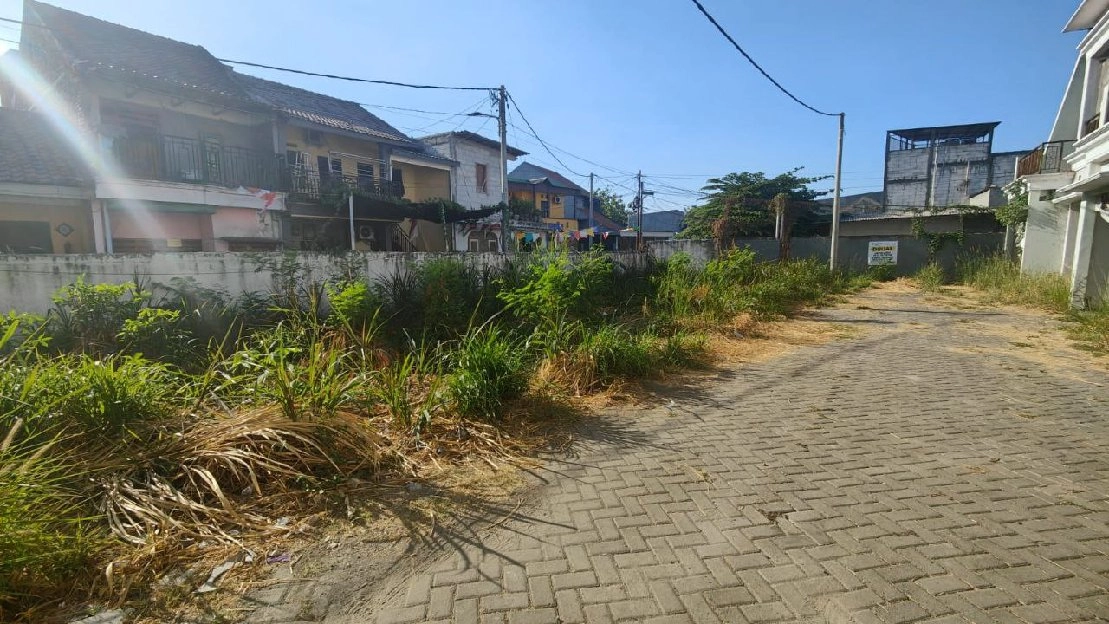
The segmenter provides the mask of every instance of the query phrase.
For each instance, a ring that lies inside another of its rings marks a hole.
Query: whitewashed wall
[[[82,275],[90,283],[120,283],[138,279],[147,286],[158,290],[159,286],[171,284],[174,278],[192,278],[201,286],[220,289],[233,296],[249,292],[269,292],[274,286],[273,267],[287,257],[279,253],[161,253],[149,255],[0,255],[0,314],[12,310],[42,313],[51,307],[53,294]],[[303,270],[303,278],[320,281],[343,276],[350,267],[369,280],[396,274],[427,260],[453,257],[480,267],[502,267],[507,256],[490,253],[410,253],[366,252],[341,255],[299,253],[292,256]],[[633,252],[623,252],[611,255],[620,265],[635,268],[644,266],[647,258]]]

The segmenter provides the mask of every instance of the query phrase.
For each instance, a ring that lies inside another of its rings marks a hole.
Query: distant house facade
[[[1021,158],[1018,167],[1019,181],[1010,188],[1013,193],[1027,193],[1029,210],[1022,255],[1022,271],[1055,271],[1070,277],[1072,306],[1081,307],[1109,301],[1109,164],[1109,72],[1109,0],[1082,0],[1063,31],[1088,31],[1078,47],[1079,52],[1048,140]]]
[[[884,184],[884,207],[892,209],[929,209],[970,204],[970,199],[992,187],[1004,186],[1014,179],[1017,160],[1023,152],[993,152],[994,132],[1000,121],[972,124],[893,130],[887,131]]]
[[[545,226],[541,243],[564,242],[572,239],[572,234],[589,227],[588,191],[557,172],[524,161],[509,173],[510,198],[531,204]],[[516,237],[527,236],[527,232],[517,232]]]
[[[430,150],[352,102],[237,73],[202,48],[111,23],[32,0],[25,0],[21,51],[0,62],[0,102],[6,108],[36,110],[63,127],[64,148],[88,164],[92,190],[87,199],[92,245],[69,245],[101,253],[148,253],[162,251],[262,251],[280,249],[442,250],[448,248],[449,230],[434,203],[451,199],[454,161]],[[25,212],[0,211],[0,221],[17,222]]]
[[[235,73],[236,80],[243,85],[252,100],[273,110],[274,142],[283,149],[276,155],[280,162],[282,188],[287,189],[288,220],[282,236],[286,248],[307,250],[354,249],[369,251],[439,251],[448,248],[443,226],[430,220],[408,217],[399,199],[416,203],[451,198],[454,162],[427,149],[355,103],[276,82]],[[348,202],[354,196],[353,225]]]
[[[67,149],[93,164],[94,181],[90,207],[94,247],[96,252],[214,251],[276,248],[280,242],[280,216],[285,210],[284,195],[275,191],[279,177],[273,150],[270,110],[253,104],[227,68],[202,48],[158,37],[31,0],[25,0],[21,48],[18,59],[4,65],[4,107],[36,109],[66,127]]]
[[[993,152],[994,131],[1000,122],[981,123],[904,129],[887,131],[886,138],[883,190],[842,196],[841,203],[840,235],[848,236],[912,235],[914,221],[919,220],[926,232],[961,232],[969,233],[996,232],[1003,229],[989,209],[1007,203],[1002,188],[1014,179],[1017,160],[1022,152]],[[833,198],[818,199],[822,216],[830,216]]]
[[[500,204],[501,190],[500,143],[476,133],[467,131],[452,131],[422,137],[420,141],[436,153],[455,162],[455,167],[452,182],[451,196],[453,200],[468,210],[474,211]],[[453,225],[454,250],[471,251],[500,251],[501,229],[500,214],[460,221]],[[506,158],[511,161],[527,153],[512,146],[506,146]]]

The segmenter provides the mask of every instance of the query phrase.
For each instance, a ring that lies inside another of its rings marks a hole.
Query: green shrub
[[[334,325],[342,326],[355,330],[360,330],[372,324],[380,308],[380,302],[371,290],[368,284],[362,281],[353,281],[341,283],[325,285],[330,309],[329,322]]]
[[[49,318],[49,331],[53,339],[54,346],[63,350],[101,354],[115,352],[117,345],[117,338],[126,320],[135,318],[150,298],[150,292],[140,289],[132,282],[117,284],[90,284],[84,281],[84,277],[80,275],[74,283],[61,289],[53,296],[54,306]]]
[[[195,351],[195,341],[190,333],[182,324],[180,311],[156,308],[141,308],[136,317],[125,319],[121,329],[117,336],[117,342],[121,350],[131,353],[141,354],[149,359],[166,361],[184,365],[192,361],[197,355]]]
[[[866,272],[865,277],[872,281],[885,282],[895,279],[896,275],[896,265],[892,264],[882,264],[869,267]]]
[[[495,326],[484,326],[471,330],[463,337],[450,355],[450,373],[447,383],[448,390],[456,408],[464,415],[485,418],[496,418],[499,414],[504,400],[520,396],[526,388],[528,379],[525,364],[523,346]]]
[[[45,349],[50,344],[50,339],[46,332],[46,318],[36,315],[11,311],[6,315],[0,315],[0,357],[21,351],[36,352],[41,349]]]
[[[434,339],[453,339],[465,332],[483,299],[484,292],[481,274],[473,267],[462,260],[451,258],[432,259],[420,264],[415,271],[421,292],[421,302],[422,326]],[[477,319],[479,323],[485,319]]]

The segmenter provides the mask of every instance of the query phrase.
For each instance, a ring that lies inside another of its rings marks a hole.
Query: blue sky
[[[659,194],[647,202],[648,210],[688,206],[692,197],[667,187],[697,190],[708,176],[747,170],[776,174],[798,165],[814,176],[834,170],[836,120],[807,112],[774,89],[730,47],[688,0],[561,0],[557,3],[528,0],[446,0],[281,2],[256,0],[194,0],[187,2],[116,0],[57,0],[59,6],[208,48],[215,56],[368,78],[470,86],[506,85],[541,138],[598,166],[557,151],[564,168],[526,133],[510,127],[509,141],[531,153],[526,159],[568,173],[593,171],[614,183],[631,186],[629,174],[641,169]],[[1078,2],[1063,0],[796,0],[762,1],[704,0],[705,6],[763,67],[799,96],[821,110],[847,111],[843,192],[881,190],[884,136],[887,129],[1000,120],[995,150],[1027,150],[1046,138],[1072,67],[1081,33],[1059,32]],[[481,92],[430,91],[351,83],[258,70],[248,72],[367,104],[423,109],[440,115],[374,108],[368,109],[414,136],[459,128],[496,136],[495,122],[456,114],[470,110],[494,111]],[[0,2],[1,17],[20,18],[21,2]],[[17,27],[0,26],[0,39],[18,39]],[[521,117],[513,111],[509,121],[523,129]],[[0,52],[13,45],[0,40]]]

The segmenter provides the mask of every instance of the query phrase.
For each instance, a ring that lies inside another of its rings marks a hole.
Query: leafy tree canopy
[[[685,217],[685,228],[677,235],[682,238],[713,238],[712,224],[723,215],[725,204],[730,205],[730,218],[738,232],[749,235],[765,235],[773,233],[774,216],[769,201],[780,193],[786,193],[792,200],[811,201],[830,192],[809,187],[832,176],[806,177],[798,175],[802,168],[798,167],[772,178],[761,172],[746,172],[730,173],[722,177],[708,179],[702,190],[702,203],[687,210]]]
[[[620,195],[608,188],[603,188],[594,192],[594,196],[597,201],[600,212],[618,224],[624,227],[628,222],[629,210],[625,202]]]

